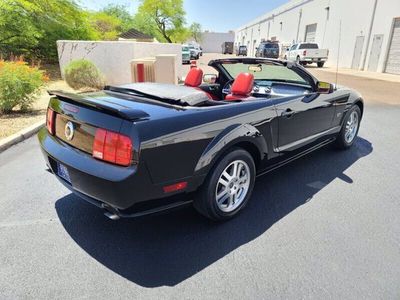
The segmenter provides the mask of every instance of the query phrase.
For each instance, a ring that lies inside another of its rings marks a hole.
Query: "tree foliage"
[[[145,13],[136,13],[133,19],[133,25],[132,27],[142,32],[152,36],[156,38],[157,40],[161,42],[165,42],[165,39],[160,32],[157,27],[152,18],[149,14]]]
[[[122,5],[114,4],[109,4],[104,8],[100,11],[119,20],[120,22],[120,27],[122,31],[127,31],[133,27],[134,27],[134,21],[133,17],[129,12],[126,6]]]
[[[90,39],[94,38],[94,33],[87,21],[85,12],[80,9],[72,0],[37,0],[33,1],[25,0],[2,0],[0,4],[0,51],[6,57],[11,54],[18,55],[24,55],[28,57],[45,58],[55,59],[57,57],[55,41],[61,39]]]
[[[99,40],[115,40],[118,36],[122,29],[121,24],[121,20],[116,17],[112,15],[107,14],[104,12],[98,12],[96,13],[92,13],[89,18],[90,19],[90,23],[95,33],[95,38]]]
[[[191,36],[197,43],[200,43],[202,38],[202,29],[201,24],[195,22],[191,24],[189,28]]]
[[[184,42],[192,35],[197,42],[201,28],[196,22],[189,29],[186,25],[185,14],[183,7],[183,0],[140,0],[140,5],[135,16],[131,16],[126,6],[111,4],[100,11],[93,12],[82,9],[75,0],[0,0],[0,57],[6,58],[22,55],[28,59],[38,59],[50,62],[57,61],[57,55],[56,40],[116,40],[119,34],[132,28],[136,29],[153,36],[161,42]]]
[[[183,0],[165,0],[161,1],[157,0],[141,0],[141,4],[139,7],[137,14],[143,15],[148,20],[147,27],[151,30],[156,29],[164,40],[170,43],[175,42],[184,42],[190,35],[190,31],[185,26],[185,12],[183,8]],[[136,14],[136,18],[139,18]]]

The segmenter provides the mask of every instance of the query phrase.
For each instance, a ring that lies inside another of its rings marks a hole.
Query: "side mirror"
[[[212,84],[216,83],[217,79],[217,75],[213,74],[206,74],[203,76],[203,80],[205,83]]]
[[[327,82],[318,82],[317,87],[317,92],[321,94],[328,94],[333,92],[333,85]]]

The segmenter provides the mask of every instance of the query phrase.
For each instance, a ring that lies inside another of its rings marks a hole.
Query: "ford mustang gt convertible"
[[[350,89],[319,81],[301,66],[291,62],[261,58],[234,58],[213,60],[208,63],[215,70],[214,74],[204,74],[200,68],[191,68],[183,85],[174,85],[158,83],[134,83],[118,86],[106,86],[102,91],[80,94],[52,91],[47,113],[47,125],[37,134],[48,167],[58,180],[77,195],[102,209],[107,217],[113,219],[142,216],[191,203],[203,215],[214,220],[226,220],[238,214],[250,199],[256,177],[275,169],[329,143],[340,149],[350,148],[356,139],[364,107],[361,95]]]

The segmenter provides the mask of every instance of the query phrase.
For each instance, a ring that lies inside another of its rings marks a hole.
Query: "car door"
[[[310,94],[294,98],[294,99],[283,98],[276,101],[276,109],[278,117],[278,150],[281,152],[295,150],[312,143],[332,134],[332,122],[335,111],[335,107],[331,97],[325,94],[311,93]]]
[[[275,100],[275,105],[278,118],[278,151],[282,152],[287,151],[292,151],[308,145],[330,136],[338,130],[337,125],[334,120],[336,105],[342,102],[346,95],[339,95],[335,92],[328,94],[323,94],[316,91],[311,91],[310,93],[296,97],[291,97],[279,98]]]
[[[292,57],[296,56],[294,54],[294,52],[297,46],[297,44],[293,45],[292,45],[287,56],[287,59],[292,61],[295,59]]]

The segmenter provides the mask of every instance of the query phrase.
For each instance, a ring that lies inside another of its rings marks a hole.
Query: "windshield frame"
[[[268,81],[284,83],[291,83],[306,86],[312,87],[312,85],[307,78],[305,78],[296,72],[294,70],[283,65],[270,64],[266,63],[259,63],[258,65],[261,65],[262,67],[267,66],[276,66],[289,69],[289,70],[294,72],[296,74],[301,78],[304,80],[302,81],[293,80],[282,78],[254,78],[254,81]],[[235,77],[224,65],[224,63],[219,64],[230,76],[233,80]],[[244,66],[248,65],[249,66],[256,65],[258,64],[235,63],[237,64],[243,64]],[[234,63],[228,63],[230,64],[225,63],[225,65],[229,65],[236,64]],[[247,73],[252,73],[249,69]]]
[[[219,72],[220,80],[225,81],[233,81],[234,79],[222,66],[223,63],[228,62],[234,63],[255,64],[266,64],[279,65],[284,66],[292,70],[297,73],[300,77],[304,78],[306,82],[308,82],[314,92],[317,91],[317,87],[318,79],[314,77],[314,76],[301,66],[293,62],[280,60],[281,59],[261,58],[245,57],[243,58],[231,58],[211,60],[208,65],[212,67]]]

